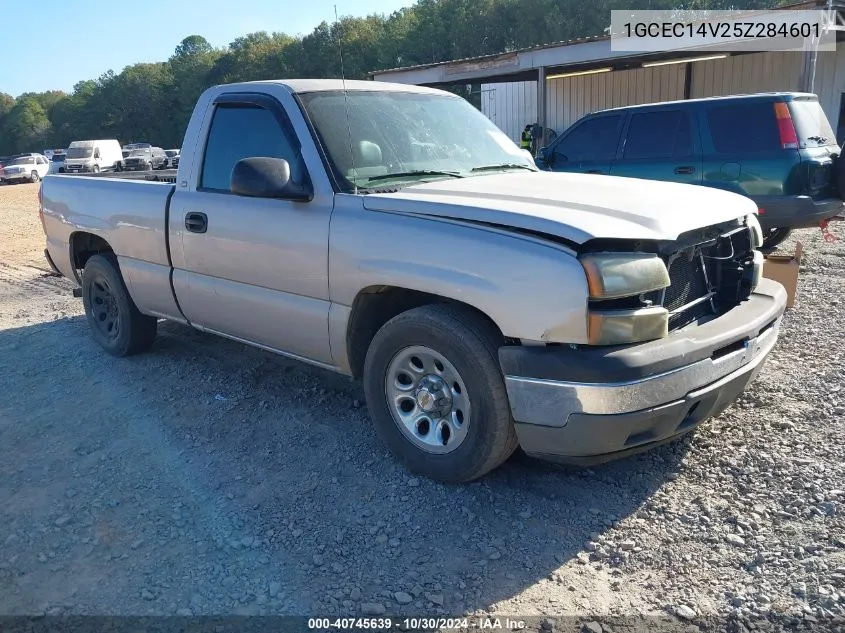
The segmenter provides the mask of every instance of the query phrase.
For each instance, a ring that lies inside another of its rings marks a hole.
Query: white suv
[[[44,155],[35,153],[16,155],[11,160],[4,168],[0,176],[4,183],[21,182],[37,182],[42,178],[47,175],[49,168],[49,161]]]

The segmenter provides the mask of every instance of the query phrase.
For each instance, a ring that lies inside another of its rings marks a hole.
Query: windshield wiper
[[[391,173],[374,176],[367,179],[367,183],[394,178],[421,176],[444,176],[456,178],[461,178],[465,177],[458,172],[448,171],[426,170],[411,170],[413,171]]]
[[[471,172],[489,171],[511,169],[523,169],[531,171],[538,171],[538,170],[527,165],[521,164],[508,163],[504,164],[489,165],[472,168]]]

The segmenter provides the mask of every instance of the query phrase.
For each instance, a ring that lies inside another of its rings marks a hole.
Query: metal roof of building
[[[611,62],[623,66],[627,63],[638,65],[644,60],[655,61],[672,57],[677,58],[699,54],[706,48],[670,51],[654,53],[635,53],[611,50],[610,35],[606,34],[543,44],[491,54],[373,71],[369,73],[370,78],[374,79],[426,85],[441,85],[455,83],[510,81],[534,80],[540,67],[546,68],[549,74],[562,70],[582,70],[603,62]],[[804,0],[799,2],[755,12],[809,9],[827,7],[840,10],[845,6],[845,0]]]

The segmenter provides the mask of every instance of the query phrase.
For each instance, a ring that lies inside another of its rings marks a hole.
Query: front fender
[[[587,284],[583,270],[571,250],[553,242],[470,224],[396,213],[364,210],[359,199],[350,196],[345,202],[339,196],[332,219],[329,255],[329,289],[331,302],[351,307],[359,292],[368,287],[383,285],[434,294],[470,305],[488,316],[506,337],[543,342],[586,343]]]

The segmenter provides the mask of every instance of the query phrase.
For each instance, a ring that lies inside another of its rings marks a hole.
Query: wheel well
[[[102,238],[94,234],[83,232],[77,232],[72,235],[70,239],[71,261],[75,270],[80,270],[84,268],[89,258],[94,255],[102,253],[112,253],[114,252],[110,245]]]
[[[367,352],[371,342],[378,330],[391,319],[401,313],[420,306],[434,304],[443,304],[460,305],[477,314],[487,321],[501,334],[501,330],[489,316],[476,308],[463,302],[430,293],[390,286],[367,287],[359,293],[354,300],[347,330],[347,349],[350,368],[354,378],[361,378]]]

